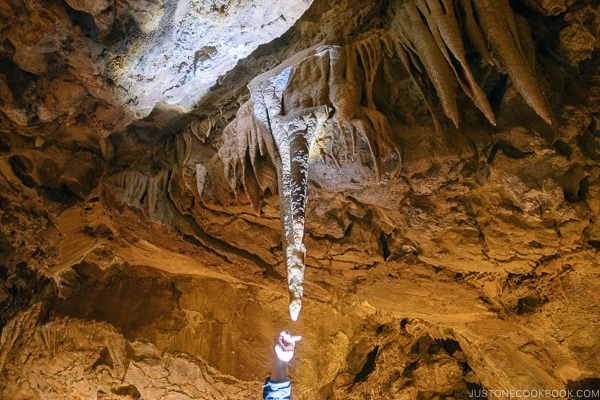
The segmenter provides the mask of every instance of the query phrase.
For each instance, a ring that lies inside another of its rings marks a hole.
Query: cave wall
[[[471,1],[312,2],[302,1],[264,6],[254,2],[146,1],[0,1],[0,329],[0,398],[46,398],[255,398],[268,371],[273,334],[286,327],[303,336],[290,372],[297,398],[461,398],[485,389],[597,390],[600,386],[599,213],[600,11],[592,0],[498,2],[519,27],[517,45],[524,48],[522,61],[508,56],[487,35],[485,21],[477,20],[488,43],[478,48],[463,15],[456,11],[467,66],[458,67],[433,54],[453,19],[438,20],[434,5],[453,4],[464,13]],[[255,93],[289,67],[290,77],[268,119],[320,121],[307,165],[303,307],[297,322],[289,321],[285,238],[282,233],[281,151],[267,148],[275,132],[266,127]],[[433,36],[428,45],[408,33],[417,28]]]

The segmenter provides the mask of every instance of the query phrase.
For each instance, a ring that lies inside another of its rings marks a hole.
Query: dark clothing
[[[263,387],[263,400],[291,400],[291,384],[289,380],[282,382],[271,382],[269,378],[267,378]]]

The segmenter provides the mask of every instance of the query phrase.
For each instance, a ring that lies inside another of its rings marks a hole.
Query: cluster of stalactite
[[[477,50],[482,64],[491,66],[508,75],[513,85],[537,114],[550,125],[551,119],[547,101],[534,75],[534,49],[527,22],[514,14],[506,0],[408,0],[397,2],[391,6],[393,14],[389,29],[374,32],[349,45],[311,48],[287,60],[277,68],[255,78],[249,85],[250,99],[240,107],[236,117],[223,131],[223,145],[219,151],[225,174],[233,190],[241,189],[247,194],[253,207],[258,211],[263,193],[279,191],[281,208],[283,240],[287,267],[291,317],[296,321],[301,305],[305,250],[303,242],[309,159],[311,154],[338,165],[345,160],[355,158],[360,148],[368,148],[375,176],[381,176],[381,160],[388,154],[400,154],[387,119],[376,107],[374,84],[379,73],[386,73],[386,68],[380,68],[383,62],[394,58],[399,59],[415,82],[439,129],[432,100],[427,96],[422,77],[427,76],[436,93],[444,113],[458,128],[459,122],[457,94],[458,87],[470,98],[492,125],[497,123],[486,94],[469,66],[466,48]]]
[[[526,102],[546,123],[551,124],[551,114],[547,100],[535,76],[535,48],[527,21],[512,10],[507,0],[410,0],[395,3],[394,8],[395,15],[388,33],[382,37],[389,51],[399,58],[417,83],[416,76],[427,75],[436,92],[445,115],[458,127],[459,117],[457,102],[458,87],[470,98],[492,125],[496,125],[495,117],[487,97],[474,76],[467,60],[467,49],[474,49],[479,56],[481,64],[496,68],[500,72],[508,75],[515,89],[519,92]],[[422,90],[421,95],[431,109],[432,105]]]

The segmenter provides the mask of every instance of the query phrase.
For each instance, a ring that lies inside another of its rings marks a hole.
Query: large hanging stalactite
[[[457,102],[457,84],[486,117],[491,124],[495,125],[495,118],[488,100],[480,85],[476,80],[467,62],[463,37],[468,39],[472,47],[479,53],[482,63],[494,66],[511,79],[512,83],[528,105],[548,124],[552,123],[548,102],[535,77],[532,57],[524,47],[531,53],[531,37],[527,29],[520,27],[526,21],[518,21],[507,0],[410,0],[395,3],[395,14],[388,36],[383,38],[394,51],[411,74],[426,73],[435,89],[445,114],[458,128],[459,120]]]
[[[398,153],[386,117],[374,108],[372,83],[383,56],[379,39],[366,39],[358,46],[327,46],[305,50],[273,70],[257,77],[249,84],[250,100],[241,106],[235,120],[223,131],[224,143],[219,152],[231,188],[235,190],[240,181],[255,210],[260,208],[260,196],[273,185],[272,174],[267,173],[267,179],[261,175],[275,166],[281,209],[283,246],[287,270],[291,319],[296,320],[300,312],[303,287],[306,250],[303,243],[307,194],[309,158],[312,151],[325,160],[334,160],[338,166],[343,158],[353,158],[357,151],[356,142],[362,141],[369,150],[375,175],[381,174],[380,160],[390,153]],[[359,56],[364,73],[367,77],[367,107],[361,104],[364,83],[360,81]],[[334,139],[326,146],[315,148],[314,144],[323,133]],[[345,143],[340,152],[334,152],[330,143]],[[348,137],[352,144],[347,146]]]
[[[289,306],[291,319],[297,321],[302,303],[306,247],[303,245],[308,177],[308,159],[315,135],[328,116],[327,107],[323,106],[303,108],[283,116],[283,92],[288,84],[291,66],[276,75],[264,80],[253,81],[250,85],[251,96],[257,123],[262,124],[269,128],[277,148],[276,162],[278,173],[278,183],[280,195],[280,208],[282,223],[288,286],[290,298]]]

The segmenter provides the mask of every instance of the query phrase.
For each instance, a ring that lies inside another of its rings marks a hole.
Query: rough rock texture
[[[270,364],[273,336],[285,327],[303,336],[290,369],[296,399],[381,399],[504,398],[509,390],[572,390],[567,397],[600,398],[600,167],[600,8],[592,0],[418,0],[314,2],[180,1],[0,0],[0,399],[257,399]]]

